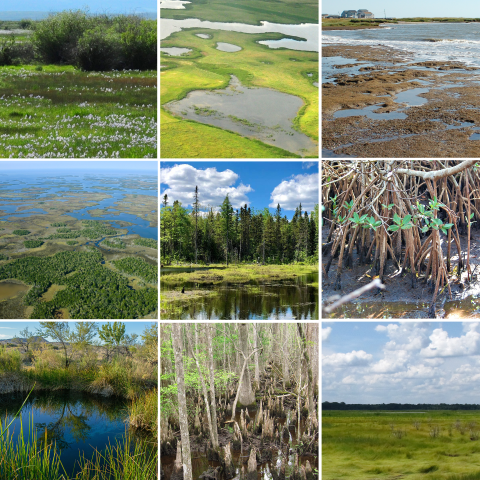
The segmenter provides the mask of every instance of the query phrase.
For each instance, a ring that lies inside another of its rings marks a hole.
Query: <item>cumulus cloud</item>
[[[323,366],[343,367],[346,366],[358,366],[367,365],[373,358],[371,354],[369,354],[362,350],[357,351],[353,351],[348,353],[337,353],[326,356],[324,356],[322,362]]]
[[[0,338],[9,338],[9,336],[5,334],[0,334]]]
[[[293,175],[289,180],[285,180],[275,187],[270,197],[272,201],[268,206],[275,209],[279,203],[283,210],[295,210],[301,202],[303,211],[311,211],[319,201],[319,193],[318,182],[319,178],[318,173],[313,174]]]
[[[217,171],[216,167],[203,169],[199,169],[187,164],[175,165],[171,167],[160,168],[160,182],[169,186],[161,195],[167,194],[171,200],[170,205],[176,200],[180,201],[184,207],[191,206],[194,200],[194,194],[195,186],[198,186],[199,192],[199,202],[204,207],[212,206],[217,208],[223,202],[227,194],[233,207],[237,209],[246,204],[250,204],[247,194],[253,190],[250,186],[242,183],[238,186],[234,186],[239,177],[236,173],[229,169],[222,171]]]
[[[302,167],[302,169],[309,169],[314,166],[319,164],[316,162],[303,162]]]
[[[480,354],[480,334],[474,329],[469,329],[465,335],[458,337],[449,337],[448,332],[440,328],[434,330],[430,336],[430,344],[421,350],[420,354],[425,357],[448,357],[457,356],[476,355]]]
[[[330,335],[332,328],[330,327],[326,327],[328,328],[322,328],[322,341],[326,341]]]

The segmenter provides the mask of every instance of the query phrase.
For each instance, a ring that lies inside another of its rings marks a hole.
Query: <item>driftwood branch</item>
[[[428,172],[416,170],[406,169],[397,169],[396,172],[398,174],[403,174],[420,177],[426,180],[435,180],[447,177],[453,175],[473,166],[477,160],[466,160],[461,163],[452,167],[439,170],[429,171]]]
[[[385,289],[385,285],[378,279],[374,279],[373,281],[366,285],[348,294],[343,296],[338,300],[331,305],[322,309],[324,314],[329,314],[333,312],[337,308],[353,300],[363,294],[375,288]]]

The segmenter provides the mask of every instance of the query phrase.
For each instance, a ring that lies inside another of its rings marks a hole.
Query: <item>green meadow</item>
[[[312,84],[318,81],[318,52],[272,49],[256,42],[263,40],[273,40],[284,38],[282,34],[271,33],[265,34],[247,34],[198,28],[191,28],[173,34],[161,43],[161,47],[184,47],[192,49],[188,54],[176,57],[161,53],[161,105],[184,98],[191,90],[212,90],[225,88],[229,83],[231,75],[235,75],[244,86],[269,88],[303,98],[304,105],[299,111],[293,122],[296,129],[314,139],[318,139],[318,88]],[[290,158],[298,156],[287,151],[256,140],[243,137],[235,133],[173,116],[162,107],[160,120],[161,126],[161,158]],[[242,50],[234,53],[224,52],[216,49],[217,42],[231,43],[240,46]],[[202,39],[195,35],[199,33],[209,34],[212,38]]]
[[[399,412],[377,411],[324,411],[322,415],[322,479],[327,480],[353,479],[358,480],[391,480],[395,479],[416,480],[480,480],[480,411],[430,411],[416,411]]]
[[[197,18],[204,20],[224,22],[226,21],[253,24],[260,24],[261,20],[273,23],[291,24],[308,23],[318,23],[318,2],[315,0],[308,0],[301,2],[297,0],[242,0],[242,2],[226,2],[223,0],[196,0],[189,4],[185,4],[185,9],[161,9],[161,18],[183,19],[188,18]]]

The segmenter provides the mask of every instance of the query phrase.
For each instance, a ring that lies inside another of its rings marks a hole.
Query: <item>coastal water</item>
[[[150,226],[149,221],[137,215],[119,212],[114,204],[123,200],[126,194],[157,196],[157,179],[144,175],[116,175],[111,173],[105,174],[64,174],[60,171],[54,176],[48,175],[30,174],[23,171],[15,172],[11,171],[3,175],[4,183],[0,183],[0,220],[8,220],[12,217],[24,217],[32,215],[47,214],[45,210],[37,208],[17,211],[18,208],[31,206],[33,201],[46,200],[58,196],[63,198],[55,200],[69,202],[69,194],[105,193],[112,197],[96,202],[96,206],[91,206],[67,213],[66,215],[82,220],[112,221],[112,228],[126,228],[130,234],[137,234],[143,237],[158,239],[158,228]],[[88,210],[104,209],[101,216],[90,216]],[[131,222],[130,226],[122,227],[115,222],[120,221]],[[12,192],[22,192],[21,196],[11,197]]]
[[[322,32],[322,45],[382,46],[391,48],[412,55],[415,62],[428,61],[457,61],[473,66],[480,66],[480,23],[415,23],[413,24],[388,24],[384,27],[372,29],[350,30],[331,30]]]

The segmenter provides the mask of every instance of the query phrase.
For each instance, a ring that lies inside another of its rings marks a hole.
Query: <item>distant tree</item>
[[[199,209],[198,192],[198,186],[196,186],[195,189],[193,208],[193,212],[195,220],[195,264],[197,264],[197,253],[198,225],[198,213]]]
[[[94,322],[76,322],[75,327],[75,331],[72,331],[69,336],[68,339],[71,344],[73,351],[77,351],[84,352],[93,342],[97,332],[97,324]]]
[[[230,202],[229,198],[227,193],[227,195],[221,206],[221,215],[223,226],[222,224],[225,241],[225,248],[226,266],[228,266],[228,250],[229,238],[231,235],[233,224],[233,208]]]
[[[108,361],[113,352],[118,352],[125,338],[125,324],[120,322],[104,323],[98,330],[98,334],[100,339],[104,342],[105,353],[107,361]]]
[[[56,341],[61,343],[64,351],[65,363],[65,369],[67,369],[69,365],[70,361],[68,356],[68,352],[67,348],[69,341],[71,332],[70,330],[69,323],[67,322],[49,321],[51,322],[40,322],[40,327],[37,331],[37,334],[45,338],[49,337]]]
[[[29,328],[27,327],[19,332],[20,338],[24,340],[21,344],[22,351],[23,349],[25,353],[28,353],[29,351],[30,346],[33,344],[34,340],[34,334],[31,332],[29,332]]]
[[[143,347],[144,355],[147,361],[151,364],[158,364],[158,328],[156,322],[149,327],[146,327],[141,336],[143,341]]]

